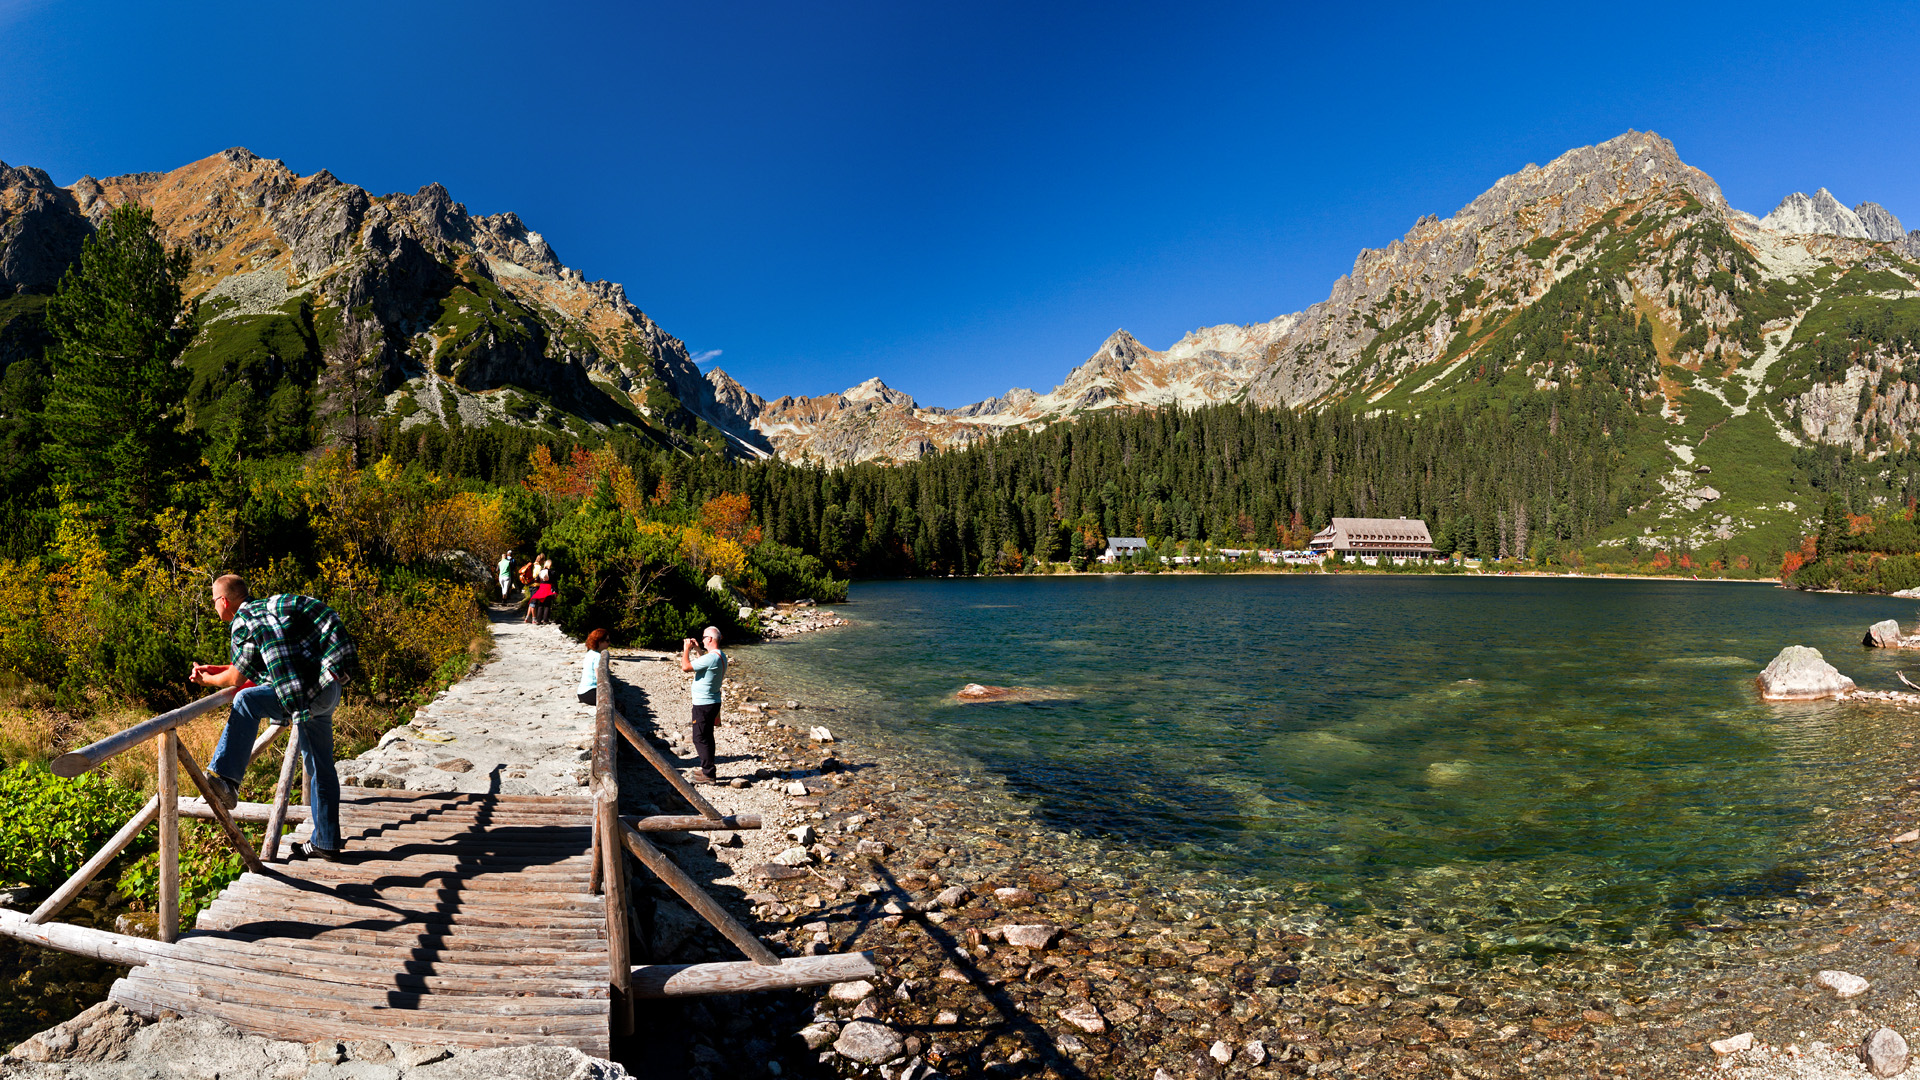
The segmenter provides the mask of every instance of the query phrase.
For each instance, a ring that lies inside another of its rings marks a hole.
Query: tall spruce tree
[[[171,485],[184,477],[197,458],[193,441],[182,428],[188,373],[175,364],[192,337],[192,319],[181,290],[191,264],[186,250],[166,247],[147,208],[129,202],[114,209],[62,279],[46,310],[47,326],[53,338],[52,381],[45,408],[46,455],[55,483],[64,486],[75,501],[92,504],[107,542],[125,554],[165,502]]]

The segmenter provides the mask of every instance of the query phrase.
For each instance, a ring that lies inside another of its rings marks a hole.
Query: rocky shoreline
[[[1915,828],[1920,812],[1904,791],[1873,792],[1835,810],[1836,834],[1862,837],[1811,881],[1710,917],[1702,907],[1655,944],[1535,952],[1478,948],[1447,910],[1333,911],[1302,888],[1250,885],[1213,870],[1175,871],[1170,852],[1131,850],[1051,828],[991,774],[836,733],[832,709],[782,695],[754,648],[736,650],[718,742],[722,784],[707,793],[723,811],[762,814],[765,827],[733,834],[669,834],[674,859],[780,952],[874,951],[879,978],[820,990],[648,1003],[639,1016],[641,1038],[623,1059],[639,1073],[708,1080],[737,1076],[1096,1076],[1193,1078],[1315,1076],[1549,1077],[1731,1075],[1757,1080],[1867,1076],[1856,1048],[1878,1029],[1920,1032]],[[367,756],[358,778],[403,786],[482,779],[572,790],[590,711],[570,701],[579,648],[550,628],[503,629],[496,659]],[[0,1058],[0,1077],[143,1076],[163,1060],[224,1077],[622,1076],[622,1066],[576,1056],[515,1065],[468,1052],[413,1065],[414,1047],[279,1044],[186,1018],[147,1024],[104,1004]],[[665,653],[616,652],[622,711],[658,732],[687,767],[686,677]],[[738,958],[731,948],[660,885],[639,874],[645,959],[662,963]],[[683,805],[671,788],[631,755],[621,782],[627,813],[676,812]],[[490,670],[530,684],[483,693]],[[501,731],[500,709],[539,732]]]
[[[1286,892],[1240,888],[1220,874],[1169,875],[1164,853],[1128,853],[1044,828],[995,780],[925,760],[888,760],[885,748],[813,743],[804,734],[818,719],[796,700],[732,728],[722,752],[742,755],[733,777],[791,792],[785,815],[763,811],[807,851],[755,866],[766,851],[715,850],[749,881],[761,932],[793,949],[873,949],[884,973],[874,984],[812,994],[811,1022],[779,1034],[805,1040],[814,1062],[782,1060],[786,1072],[901,1077],[990,1075],[1188,1077],[1721,1075],[1818,1078],[1866,1075],[1859,1047],[1877,1031],[1920,1032],[1914,957],[1920,956],[1919,895],[1910,879],[1916,809],[1902,796],[1863,800],[1840,825],[1862,839],[1819,880],[1703,924],[1680,922],[1657,944],[1534,954],[1465,950],[1441,912],[1339,914]],[[770,1040],[717,1039],[705,1076],[754,1075]],[[842,1032],[875,1024],[891,1030],[890,1059],[838,1043]],[[750,649],[736,667],[751,699],[782,696],[762,687]],[[1859,976],[1867,989],[1844,995],[1823,972]]]

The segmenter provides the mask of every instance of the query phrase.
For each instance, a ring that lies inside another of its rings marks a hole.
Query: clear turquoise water
[[[1204,869],[1254,887],[1291,889],[1339,912],[1410,915],[1475,937],[1485,948],[1538,951],[1656,941],[1678,929],[1790,895],[1850,838],[1858,805],[1888,795],[1860,782],[1910,757],[1910,715],[1888,706],[1760,703],[1751,680],[1783,646],[1813,645],[1866,689],[1895,689],[1899,657],[1859,646],[1866,625],[1884,618],[1914,619],[1913,601],[1802,594],[1756,585],[1582,580],[1299,576],[1129,576],[857,584],[842,612],[856,625],[746,651],[771,689],[828,708],[837,731],[996,777],[1043,825],[1131,851],[1163,850],[1169,876]],[[953,693],[967,682],[1038,688],[1061,699],[1021,704],[959,704]]]

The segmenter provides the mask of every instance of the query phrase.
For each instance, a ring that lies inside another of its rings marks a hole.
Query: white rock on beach
[[[1869,1033],[1862,1042],[1860,1056],[1875,1077],[1891,1077],[1906,1072],[1910,1059],[1909,1045],[1902,1035],[1890,1028],[1883,1027]]]
[[[807,848],[796,846],[787,849],[772,857],[771,861],[784,866],[797,867],[810,865],[813,861],[813,855]]]
[[[1838,998],[1845,999],[1855,997],[1866,992],[1871,984],[1867,979],[1849,972],[1837,970],[1820,970],[1815,977],[1815,983],[1832,991]]]
[[[1814,700],[1838,697],[1854,689],[1854,682],[1825,661],[1818,649],[1802,646],[1787,646],[1760,674],[1756,680],[1764,700]]]
[[[864,1020],[858,1020],[846,1025],[833,1045],[833,1049],[842,1056],[864,1064],[878,1064],[899,1056],[905,1046],[901,1037],[890,1028],[882,1024]]]
[[[845,1003],[857,1002],[866,999],[875,992],[875,986],[865,979],[831,984],[827,996],[832,1000]]]

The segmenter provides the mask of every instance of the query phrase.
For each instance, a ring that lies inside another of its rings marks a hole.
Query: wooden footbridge
[[[282,831],[305,822],[307,809],[289,805],[298,735],[289,737],[273,804],[243,803],[231,812],[214,799],[205,774],[176,736],[178,726],[232,700],[225,690],[58,758],[53,771],[72,778],[148,739],[158,739],[158,794],[31,915],[0,909],[0,934],[133,967],[111,990],[110,999],[149,1016],[171,1013],[218,1018],[244,1031],[293,1040],[377,1038],[420,1044],[476,1047],[558,1042],[605,1058],[612,1039],[632,1032],[634,999],[789,988],[865,977],[876,970],[865,952],[780,959],[652,844],[648,832],[760,827],[757,815],[728,816],[711,805],[616,709],[607,659],[602,655],[590,783],[586,798],[344,789],[341,809],[342,859],[280,861]],[[688,965],[633,964],[627,855],[668,884],[747,956],[745,961]],[[52,919],[147,827],[159,826],[161,875],[157,940],[62,924]],[[178,916],[178,819],[182,814],[216,821],[248,868],[182,934]],[[622,741],[652,764],[693,805],[693,814],[639,818],[619,816],[618,755]],[[247,842],[240,821],[266,825],[258,850]],[[269,728],[252,748],[257,758],[287,729]],[[180,798],[178,776],[183,770],[202,797]]]

